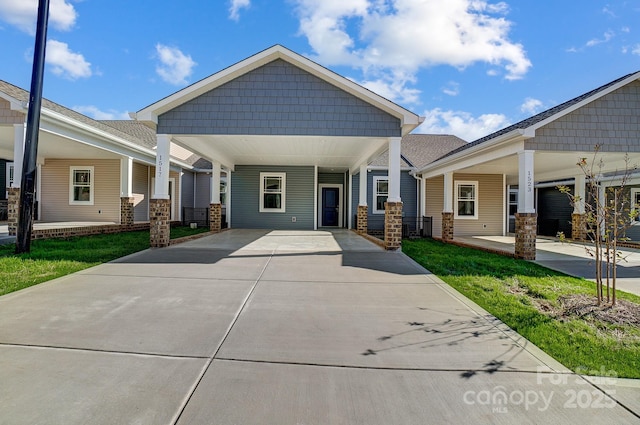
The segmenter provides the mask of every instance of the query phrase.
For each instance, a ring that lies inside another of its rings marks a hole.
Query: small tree
[[[602,173],[605,164],[603,158],[599,157],[600,147],[596,145],[592,162],[588,162],[586,158],[581,158],[577,164],[586,177],[587,184],[586,199],[571,193],[571,189],[566,186],[557,186],[561,192],[567,194],[573,207],[579,204],[583,205],[587,230],[587,238],[592,242],[592,246],[585,246],[587,253],[594,259],[595,265],[597,299],[600,306],[604,300],[604,281],[606,281],[606,299],[612,306],[616,304],[616,290],[617,264],[624,259],[618,249],[618,242],[629,239],[622,236],[638,215],[638,205],[632,205],[630,196],[626,188],[630,176],[639,166],[630,163],[629,155],[625,155],[625,166],[623,172],[616,172],[605,178],[612,183],[605,188],[603,184],[604,177]],[[563,240],[565,235],[559,235]]]

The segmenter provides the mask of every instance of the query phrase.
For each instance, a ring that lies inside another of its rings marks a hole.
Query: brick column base
[[[164,247],[169,246],[170,236],[170,221],[171,201],[168,199],[150,199],[149,204],[150,228],[150,247]]]
[[[8,217],[8,231],[10,236],[17,236],[17,231],[19,216],[19,208],[20,192],[20,188],[10,187],[12,188],[7,188],[8,196],[7,207]]]
[[[121,209],[120,224],[124,226],[130,226],[134,224],[134,197],[121,197]]]
[[[403,202],[385,202],[385,216],[384,239],[385,250],[396,250],[401,247],[402,239],[402,212]]]
[[[449,241],[453,240],[454,236],[454,212],[442,212],[442,241]]]
[[[219,203],[215,204],[210,204],[209,218],[210,226],[210,231],[215,232],[220,232],[222,227],[222,205]]]
[[[358,205],[357,210],[357,233],[362,234],[367,234],[368,230],[368,205]]]
[[[516,233],[515,238],[515,258],[525,259],[526,260],[535,260],[536,256],[536,238],[537,214],[533,213],[515,213],[515,220]]]
[[[587,218],[586,214],[573,213],[572,216],[572,233],[571,238],[574,240],[580,240],[578,241],[586,240],[587,236]]]

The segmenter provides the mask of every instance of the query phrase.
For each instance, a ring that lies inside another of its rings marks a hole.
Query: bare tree
[[[625,259],[618,249],[618,242],[628,240],[624,234],[638,216],[638,205],[633,205],[627,185],[630,177],[638,168],[637,164],[631,164],[629,156],[625,154],[625,164],[624,169],[605,176],[602,171],[605,167],[604,159],[599,155],[601,146],[595,146],[593,159],[590,163],[586,158],[581,158],[577,164],[586,177],[587,185],[586,200],[571,192],[571,188],[563,185],[557,187],[561,192],[567,194],[574,208],[577,204],[583,205],[587,230],[587,238],[593,245],[585,245],[586,252],[594,259],[596,280],[596,288],[598,305],[602,304],[605,298],[604,285],[606,281],[606,301],[612,305],[616,305],[616,291],[617,264]],[[563,234],[559,234],[561,241],[565,239]]]

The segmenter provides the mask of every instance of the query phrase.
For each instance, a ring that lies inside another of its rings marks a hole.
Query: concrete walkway
[[[587,248],[591,249],[592,245],[576,242],[560,242],[556,239],[544,238],[537,238],[536,243],[537,254],[535,262],[551,269],[559,271],[572,276],[582,277],[595,282],[595,270],[594,261]],[[620,248],[618,250],[624,259],[618,262],[617,275],[617,288],[624,291],[640,295],[640,249]],[[471,245],[512,253],[514,252],[515,240],[513,236],[478,236],[474,237],[456,237],[455,240]]]
[[[149,250],[0,298],[0,424],[384,424],[503,424],[526,423],[565,424],[613,423],[624,424],[640,423],[640,389],[635,381],[611,379],[588,384],[399,252],[386,252],[350,231],[284,232],[233,230],[169,248]]]

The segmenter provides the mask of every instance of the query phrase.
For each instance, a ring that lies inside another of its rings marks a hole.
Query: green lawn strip
[[[194,229],[187,226],[179,226],[175,227],[172,227],[170,233],[170,239],[176,239],[197,234],[209,232],[211,230],[207,227],[198,227]]]
[[[579,319],[560,320],[540,311],[535,305],[545,304],[555,307],[559,306],[558,296],[581,293],[595,296],[595,284],[586,280],[567,276],[530,262],[510,258],[473,249],[460,247],[431,240],[405,240],[402,247],[404,252],[453,287],[563,364],[575,371],[614,371],[618,377],[640,378],[640,330],[632,326],[618,326],[600,323],[592,323]],[[618,291],[618,298],[640,303],[640,296]]]
[[[32,242],[30,254],[14,255],[15,245],[0,245],[0,296],[9,293],[106,262],[149,248],[149,231],[140,231],[97,235],[60,239],[36,240]],[[176,227],[171,229],[171,239],[209,231],[203,228],[193,229],[186,227]]]

